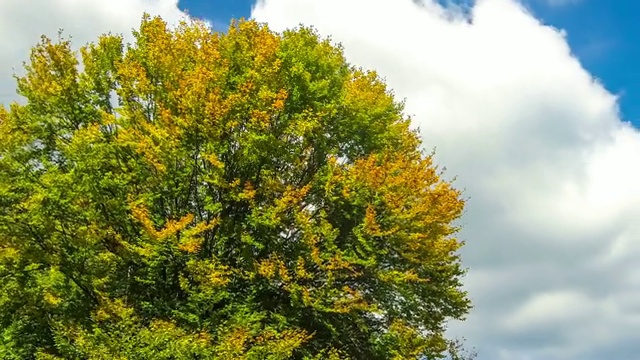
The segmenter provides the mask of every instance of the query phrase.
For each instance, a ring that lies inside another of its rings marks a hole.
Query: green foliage
[[[24,76],[18,79],[18,91],[28,102],[0,112],[0,359],[393,359],[440,358],[454,343],[444,337],[445,321],[465,316],[471,306],[460,286],[461,267],[453,223],[464,209],[460,193],[438,177],[430,157],[421,153],[419,139],[383,82],[375,74],[351,67],[339,49],[307,27],[278,34],[252,21],[235,22],[225,35],[212,33],[202,23],[184,23],[172,31],[161,19],[145,17],[132,45],[124,45],[120,36],[105,35],[75,54],[65,38],[54,43],[45,37],[33,50]]]

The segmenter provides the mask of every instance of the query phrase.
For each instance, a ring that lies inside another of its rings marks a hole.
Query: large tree
[[[278,34],[252,21],[235,22],[226,34],[213,33],[202,23],[190,22],[171,29],[161,19],[145,16],[132,44],[124,45],[122,36],[104,35],[75,54],[68,39],[45,39],[33,48],[24,76],[18,78],[18,91],[26,100],[0,112],[0,359],[393,359],[439,358],[454,344],[443,335],[447,320],[462,318],[471,307],[460,282],[464,272],[457,251],[462,244],[453,236],[464,205],[459,192],[441,178],[402,109],[379,76],[347,64],[341,49],[304,27]]]

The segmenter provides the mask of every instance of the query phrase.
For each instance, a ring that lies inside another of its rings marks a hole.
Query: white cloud
[[[468,243],[462,254],[470,270],[466,283],[476,307],[467,321],[453,326],[452,333],[468,337],[469,344],[480,349],[480,359],[636,359],[640,346],[631,334],[640,333],[640,264],[636,261],[640,255],[640,169],[634,164],[640,156],[640,132],[620,120],[616,97],[604,89],[575,59],[562,31],[543,25],[514,0],[478,0],[468,12],[453,7],[445,8],[432,0],[267,0],[258,2],[252,16],[277,31],[303,24],[313,25],[323,34],[344,45],[347,58],[355,64],[378,71],[400,98],[407,98],[406,111],[421,128],[428,148],[437,147],[437,163],[444,165],[470,198],[461,236]]]
[[[531,299],[525,302],[520,309],[506,318],[503,325],[514,330],[525,330],[533,326],[546,325],[552,325],[569,321],[578,321],[595,313],[596,307],[592,300],[580,292],[572,291],[558,291],[546,293],[537,294]]]
[[[42,34],[55,39],[59,29],[64,29],[64,36],[72,35],[73,44],[78,47],[96,39],[99,35],[109,32],[123,35],[131,42],[131,29],[138,28],[144,12],[154,15],[160,15],[171,24],[175,24],[186,15],[177,8],[177,0],[113,0],[109,1],[93,0],[30,0],[26,1],[0,1],[0,62],[0,105],[16,99],[14,73],[22,73],[22,62],[28,59],[29,49],[38,42]]]

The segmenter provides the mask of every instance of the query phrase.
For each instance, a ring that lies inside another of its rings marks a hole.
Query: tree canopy
[[[0,110],[0,359],[432,359],[444,356],[454,343],[444,335],[447,320],[463,318],[471,307],[460,281],[464,273],[458,251],[462,243],[454,237],[464,204],[459,190],[443,180],[395,97],[377,75],[348,64],[341,49],[306,26],[278,34],[253,21],[235,21],[226,34],[213,33],[205,24],[193,21],[170,27],[161,19],[145,16],[130,45],[120,35],[106,34],[75,52],[66,37],[53,41],[45,37],[32,50],[24,75],[17,79],[18,93],[27,100]]]

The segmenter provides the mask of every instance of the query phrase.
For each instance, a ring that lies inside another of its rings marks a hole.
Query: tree
[[[402,106],[374,72],[366,72],[347,63],[340,49],[305,26],[278,34],[253,21],[234,22],[227,34],[212,33],[202,22],[186,22],[173,29],[159,18],[144,17],[133,44],[125,45],[121,36],[107,34],[75,53],[68,39],[45,39],[33,48],[24,76],[18,78],[18,91],[27,101],[0,111],[0,359],[393,359],[439,358],[454,344],[443,335],[446,320],[463,318],[471,306],[459,282],[464,272],[457,251],[462,244],[453,237],[463,204],[459,191],[440,178],[430,156],[422,153],[419,137],[402,114]]]

